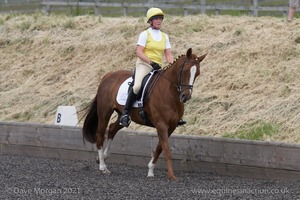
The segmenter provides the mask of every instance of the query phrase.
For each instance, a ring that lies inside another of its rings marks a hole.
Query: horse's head
[[[180,101],[184,103],[184,102],[188,101],[191,97],[193,89],[193,85],[195,81],[195,80],[200,74],[200,63],[206,56],[206,54],[199,57],[195,56],[197,55],[192,54],[192,50],[190,47],[187,51],[186,55],[184,56],[179,57],[173,64],[176,69],[178,78],[177,88],[180,94],[179,99],[180,97]]]

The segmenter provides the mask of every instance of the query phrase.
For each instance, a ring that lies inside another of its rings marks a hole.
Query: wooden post
[[[49,4],[43,6],[43,11],[46,15],[50,15],[51,7]]]
[[[100,0],[95,0],[94,12],[95,16],[99,16],[100,14],[100,4],[99,6]]]
[[[258,0],[253,0],[253,14],[256,18],[258,15]]]
[[[201,7],[201,14],[206,14],[206,0],[201,0],[201,5],[200,3]]]
[[[184,8],[184,16],[188,16],[189,14],[189,13],[188,9]]]
[[[145,11],[145,16],[147,12],[150,8],[152,8],[153,7],[153,0],[148,0],[148,4],[152,4],[151,6],[146,8]]]
[[[126,17],[128,13],[128,7],[123,7],[123,16],[125,16]]]

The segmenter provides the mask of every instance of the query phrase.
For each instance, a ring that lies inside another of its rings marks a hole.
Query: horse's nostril
[[[190,98],[191,100],[191,94],[189,94],[181,93],[180,96],[180,102],[186,103],[184,102],[187,102]]]
[[[180,100],[180,102],[185,102],[185,101],[184,97],[181,97]]]
[[[180,102],[183,102],[184,103],[190,99],[189,96],[183,93],[180,95]]]

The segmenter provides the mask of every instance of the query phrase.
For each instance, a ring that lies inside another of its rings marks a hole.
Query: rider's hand
[[[159,64],[155,62],[151,61],[150,64],[154,70],[160,70],[161,68]]]

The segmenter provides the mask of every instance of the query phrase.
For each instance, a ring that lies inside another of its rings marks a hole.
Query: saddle
[[[154,127],[147,117],[147,113],[144,110],[144,104],[150,95],[151,92],[155,84],[159,77],[160,76],[154,76],[154,74],[162,70],[152,70],[149,74],[145,76],[142,82],[141,88],[138,94],[137,95],[137,99],[134,103],[132,107],[138,108],[139,115],[140,115],[143,120],[145,125],[152,127]],[[125,105],[127,98],[129,90],[133,87],[134,83],[135,71],[134,71],[133,75],[122,83],[119,89],[117,96],[117,102],[121,105]]]

